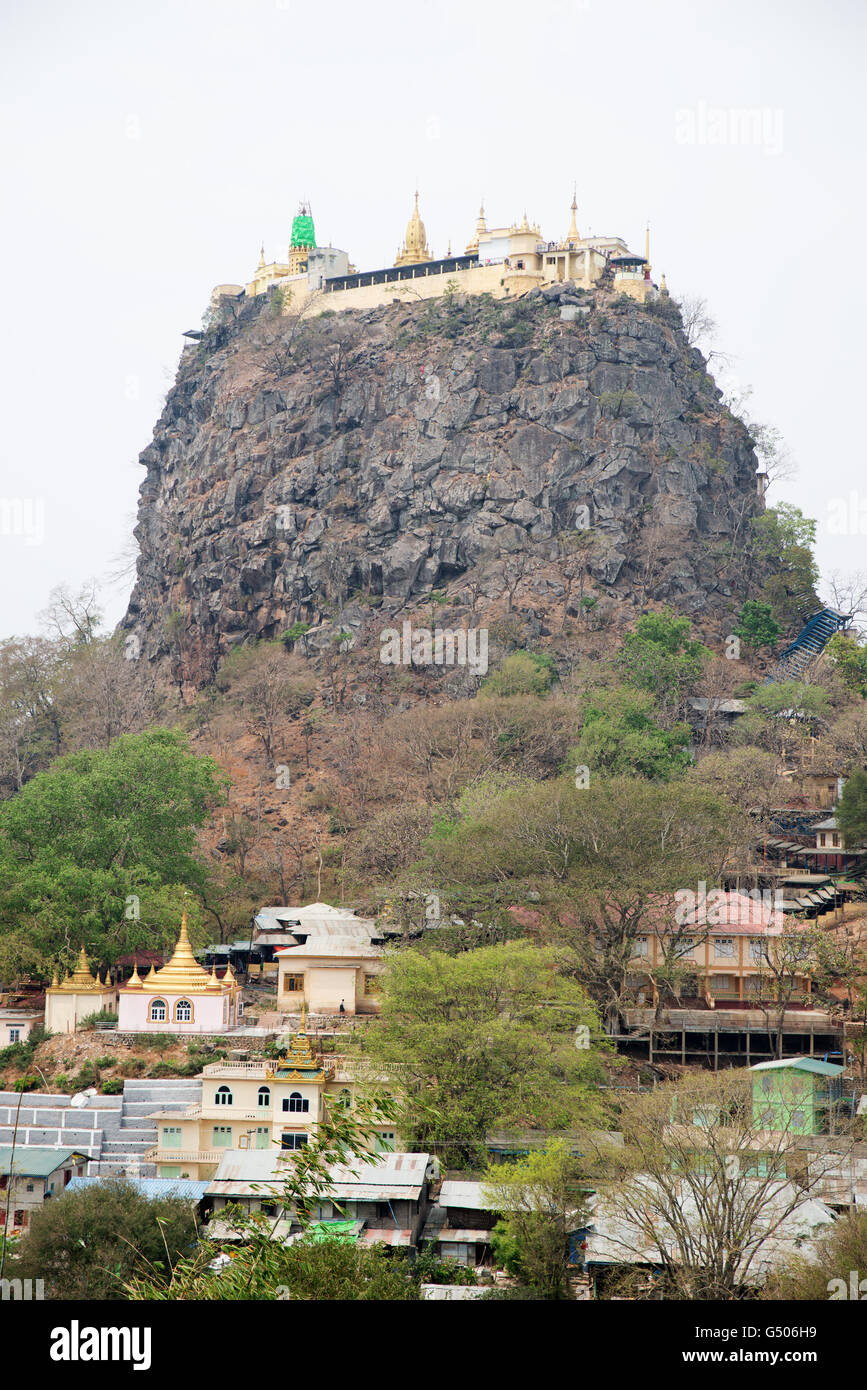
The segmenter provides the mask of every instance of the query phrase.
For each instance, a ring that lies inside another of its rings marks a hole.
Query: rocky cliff
[[[152,442],[140,456],[147,473],[141,488],[138,577],[123,627],[137,636],[143,657],[172,665],[191,688],[209,679],[222,653],[246,636],[277,636],[296,623],[352,628],[365,610],[391,622],[433,593],[453,622],[501,613],[520,614],[532,633],[560,631],[571,614],[635,615],[636,608],[663,600],[707,629],[727,624],[740,593],[736,550],[750,519],[762,506],[756,495],[756,460],[747,430],[726,411],[701,354],[688,346],[672,301],[642,307],[604,292],[588,294],[553,285],[514,302],[454,296],[338,315],[327,313],[327,295],[302,318],[265,298],[223,308],[200,342],[185,349]]]

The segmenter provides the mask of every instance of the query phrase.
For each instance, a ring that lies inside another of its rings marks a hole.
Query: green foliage
[[[586,1218],[585,1187],[581,1180],[581,1164],[562,1141],[554,1141],[544,1149],[514,1161],[489,1167],[482,1190],[493,1209],[503,1214],[498,1226],[497,1251],[506,1261],[506,1268],[548,1299],[561,1299],[567,1296],[567,1271],[569,1259],[569,1233],[582,1225]]]
[[[776,619],[785,626],[800,618],[817,603],[815,590],[820,574],[811,549],[815,543],[816,521],[804,517],[799,508],[782,503],[752,519],[751,525],[756,552],[761,560],[773,570],[765,583],[762,598],[771,605]]]
[[[452,1166],[479,1164],[485,1157],[484,1136],[496,1123],[562,1127],[599,1108],[591,1086],[599,1074],[598,1051],[575,1049],[573,1036],[579,1022],[599,1034],[598,1020],[580,984],[559,974],[556,954],[519,940],[454,955],[405,949],[395,954],[383,979],[382,1010],[378,1026],[366,1035],[365,1046],[385,1072],[395,1063],[408,1098],[400,1130],[422,1149],[434,1149]]]
[[[862,643],[850,634],[839,632],[832,636],[825,648],[834,668],[850,691],[862,698],[867,698],[867,644]]]
[[[77,1031],[91,1031],[97,1023],[109,1023],[116,1024],[118,1021],[118,1013],[109,1009],[104,1008],[100,1010],[82,1017],[77,1026]]]
[[[33,778],[14,799],[0,805],[0,941],[20,942],[21,927],[26,923],[29,952],[38,951],[46,974],[53,958],[69,963],[83,939],[97,961],[174,933],[180,908],[181,884],[196,886],[203,882],[203,870],[195,854],[196,834],[223,793],[224,779],[213,759],[191,755],[181,734],[157,727],[143,734],[119,736],[107,749],[92,749],[64,756]],[[0,961],[6,975],[15,965],[8,955]]]
[[[236,1212],[229,1219],[240,1241],[228,1266],[217,1273],[211,1268],[216,1250],[214,1241],[204,1241],[193,1254],[174,1261],[170,1270],[156,1262],[147,1274],[136,1273],[127,1284],[127,1295],[134,1300],[253,1300],[274,1299],[281,1284],[291,1297],[306,1300],[356,1299],[401,1301],[417,1299],[419,1295],[405,1262],[391,1262],[386,1251],[362,1249],[344,1239],[322,1239],[320,1233],[311,1231],[318,1205],[332,1190],[330,1170],[335,1163],[372,1162],[373,1139],[380,1123],[394,1120],[396,1109],[393,1100],[373,1092],[357,1099],[352,1112],[336,1106],[319,1124],[308,1146],[284,1157],[282,1185],[275,1190],[276,1218]],[[272,1237],[278,1221],[290,1219],[309,1234],[289,1247]]]
[[[786,716],[791,712],[805,718],[826,718],[830,710],[828,692],[822,687],[792,680],[772,683],[758,687],[748,699],[748,711],[768,718]]]
[[[651,694],[662,707],[676,707],[681,705],[687,693],[700,677],[710,653],[702,643],[690,637],[690,623],[686,617],[676,617],[671,609],[667,608],[658,613],[647,613],[640,617],[633,632],[627,635],[619,664],[625,678],[632,685]]]
[[[311,624],[306,622],[298,622],[293,624],[287,629],[283,633],[280,640],[290,649],[310,630]]]
[[[843,842],[846,848],[859,848],[867,844],[867,770],[858,770],[846,780],[835,814],[838,826],[842,832]]]
[[[689,745],[691,734],[688,724],[676,724],[667,730],[658,723],[652,696],[640,690],[621,688],[603,692],[604,696],[587,706],[579,744],[570,756],[569,767],[588,767],[591,776],[640,776],[655,781],[667,781],[683,773],[690,762]]]
[[[856,1270],[855,1283],[867,1276],[867,1215],[850,1213],[839,1216],[831,1228],[819,1239],[811,1257],[795,1256],[773,1274],[762,1290],[761,1296],[766,1299],[789,1301],[821,1301],[852,1298],[852,1272]],[[830,1286],[833,1280],[842,1281],[842,1285]],[[857,1291],[854,1296],[863,1300],[864,1294]]]
[[[100,1093],[104,1095],[115,1095],[122,1094],[124,1086],[123,1078],[109,1078],[102,1081],[100,1088]]]
[[[746,600],[737,616],[737,624],[733,632],[755,650],[774,645],[779,637],[780,628],[773,616],[771,605],[754,600]]]
[[[511,653],[502,661],[496,671],[485,678],[480,689],[481,694],[499,696],[532,695],[542,696],[549,690],[557,677],[556,665],[548,655],[519,650]]]
[[[34,1211],[28,1231],[18,1244],[12,1276],[43,1278],[50,1299],[123,1300],[125,1282],[146,1268],[164,1270],[168,1262],[191,1250],[197,1235],[194,1204],[177,1198],[148,1199],[123,1179],[111,1178],[76,1192],[68,1192]]]

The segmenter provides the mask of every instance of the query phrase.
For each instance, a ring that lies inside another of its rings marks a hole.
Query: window
[[[281,1137],[281,1149],[286,1151],[293,1150],[298,1150],[307,1146],[308,1138],[307,1133],[292,1133],[286,1132]]]
[[[149,1013],[149,1020],[155,1022],[164,1022],[167,1017],[167,1009],[166,1002],[161,999],[156,999],[151,1002]]]
[[[648,953],[648,938],[645,936],[638,936],[633,944],[632,955],[635,956],[646,957]]]
[[[282,1108],[284,1112],[297,1113],[309,1113],[309,1099],[303,1098],[299,1092],[292,1092],[288,1098],[284,1098],[282,1104]]]
[[[30,1192],[34,1192],[34,1184],[29,1182],[26,1186],[26,1191]]]
[[[9,1033],[9,1040],[10,1044],[18,1043],[20,1039],[20,1028],[10,1028]]]
[[[216,1091],[214,1099],[216,1105],[229,1106],[233,1104],[233,1096],[229,1087],[225,1085],[221,1085]]]
[[[270,1146],[270,1127],[264,1126],[260,1126],[256,1128],[255,1137],[255,1143],[254,1147],[257,1149],[268,1149]]]
[[[284,992],[303,992],[304,986],[304,978],[303,974],[285,975]]]
[[[733,958],[735,954],[735,944],[733,938],[716,938],[714,941],[714,959],[720,959]]]
[[[232,1134],[232,1130],[231,1126],[214,1126],[212,1147],[217,1148],[223,1147],[227,1148],[231,1148]]]
[[[689,960],[693,960],[695,942],[693,938],[684,938],[678,946],[676,953],[679,959]]]
[[[174,1178],[176,1179],[181,1177],[181,1168],[179,1164],[177,1165],[160,1165],[160,1176],[166,1178]]]
[[[556,265],[556,257],[552,256],[548,256],[546,259],[546,264],[551,265]]]
[[[162,1128],[162,1148],[180,1148],[182,1131],[180,1126],[168,1126]]]
[[[190,1022],[192,1019],[192,1006],[189,1000],[184,999],[178,1001],[175,1006],[175,1020],[178,1022]]]
[[[762,1092],[766,1095],[771,1094],[774,1088],[774,1080],[773,1076],[769,1071],[762,1076],[761,1085]]]
[[[376,974],[364,974],[364,992],[366,996],[376,995],[380,993],[381,981],[381,977]]]
[[[792,1111],[791,1124],[794,1129],[803,1129],[805,1125],[805,1111],[800,1109]]]
[[[750,959],[756,961],[760,961],[764,959],[765,953],[764,943],[762,939],[758,938],[752,938],[749,943],[749,951]]]
[[[380,1153],[395,1152],[395,1132],[380,1132],[375,1138],[375,1152]]]
[[[270,1108],[271,1102],[271,1095],[270,1088],[266,1086],[261,1086],[258,1090],[258,1108]]]

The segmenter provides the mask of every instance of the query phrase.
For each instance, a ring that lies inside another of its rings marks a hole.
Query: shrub
[[[557,676],[556,667],[551,656],[521,650],[510,653],[501,663],[499,667],[481,683],[481,693],[498,696],[531,695],[541,696],[547,693]]]
[[[123,1093],[124,1083],[123,1078],[109,1078],[101,1082],[100,1091],[102,1095],[114,1095]]]

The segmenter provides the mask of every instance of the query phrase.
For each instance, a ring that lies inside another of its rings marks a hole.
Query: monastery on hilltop
[[[314,294],[326,294],[329,309],[367,308],[388,303],[400,297],[425,298],[441,296],[447,288],[471,294],[518,295],[550,283],[572,281],[579,288],[592,288],[607,274],[614,290],[643,302],[661,292],[651,279],[648,235],[644,255],[633,255],[621,237],[581,236],[577,223],[577,201],[573,194],[569,227],[562,240],[546,240],[537,224],[530,225],[525,212],[521,225],[487,227],[484,205],[480,208],[474,231],[462,255],[452,255],[450,245],[444,258],[433,257],[415,193],[414,209],[393,265],[382,269],[358,272],[343,249],[317,245],[310,203],[302,202],[293,221],[287,260],[266,262],[263,245],[253,279],[246,286],[223,284],[214,289],[213,302],[224,296],[253,298],[279,287],[285,294],[284,308],[296,311]]]

